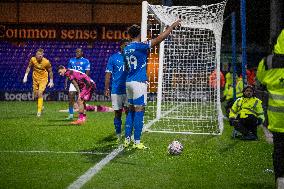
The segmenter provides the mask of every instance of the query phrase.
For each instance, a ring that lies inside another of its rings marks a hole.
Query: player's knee
[[[115,117],[117,118],[121,118],[122,116],[122,110],[115,110]]]
[[[44,92],[40,91],[38,93],[38,98],[42,98],[43,97],[43,93]]]
[[[129,105],[128,107],[128,111],[135,111],[135,109],[134,105]]]
[[[71,91],[73,92],[70,91],[68,95],[69,99],[69,100],[73,100],[74,102],[75,96],[75,92]]]
[[[78,104],[82,105],[80,104],[82,104],[83,106],[84,102],[83,98],[78,98],[78,102],[77,100]]]
[[[136,112],[139,112],[144,111],[144,106],[136,106],[135,109]]]

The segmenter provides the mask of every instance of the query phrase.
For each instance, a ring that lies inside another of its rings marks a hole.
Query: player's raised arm
[[[151,47],[152,47],[158,44],[168,37],[168,36],[175,27],[180,25],[181,20],[180,19],[176,21],[173,24],[166,28],[167,29],[163,32],[157,37],[151,40]]]
[[[25,74],[23,79],[23,83],[26,83],[27,82],[27,78],[29,73],[32,66],[32,62],[31,59],[26,69]]]

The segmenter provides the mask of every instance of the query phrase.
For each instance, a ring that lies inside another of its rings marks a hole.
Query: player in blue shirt
[[[133,25],[128,29],[128,33],[132,41],[124,48],[123,53],[125,57],[127,65],[128,74],[126,82],[126,91],[129,105],[128,109],[128,113],[126,118],[125,129],[125,138],[124,147],[128,147],[131,141],[132,127],[134,127],[134,141],[133,148],[138,149],[146,149],[147,147],[142,143],[140,141],[143,125],[144,114],[145,108],[147,101],[147,64],[148,50],[152,47],[158,44],[164,40],[171,32],[175,27],[180,25],[180,20],[178,20],[166,28],[167,29],[156,38],[141,43],[141,28],[137,25]]]
[[[124,58],[122,54],[123,49],[127,43],[129,41],[125,40],[121,40],[120,43],[120,52],[118,52],[114,54],[109,57],[106,69],[105,80],[105,90],[104,92],[105,96],[109,97],[111,93],[112,108],[113,108],[115,113],[114,122],[115,129],[117,137],[117,142],[119,143],[121,139],[121,131],[122,119],[121,121],[123,107],[127,106],[126,88],[126,84],[127,72],[125,69],[125,63]],[[112,79],[111,92],[110,89],[110,82]]]
[[[90,64],[89,60],[83,57],[83,52],[81,48],[77,48],[76,51],[76,57],[70,59],[67,68],[69,69],[73,69],[84,73],[89,76],[90,74]],[[69,90],[69,115],[67,118],[68,120],[72,120],[74,117],[74,108],[73,108],[75,100],[76,90],[76,89],[72,83],[70,83]],[[68,79],[66,79],[65,85],[65,89],[67,87],[67,83]]]

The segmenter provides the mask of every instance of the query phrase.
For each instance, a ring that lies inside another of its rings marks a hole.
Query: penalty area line
[[[85,154],[100,155],[104,155],[109,153],[96,152],[88,151],[84,151],[80,152],[80,151],[77,152],[73,151],[75,152],[69,151],[26,151],[18,150],[20,151],[15,151],[9,150],[11,151],[6,150],[8,151],[0,151],[0,153],[40,153],[38,154],[43,153],[58,154]]]
[[[69,185],[67,189],[78,189],[80,188],[87,182],[96,174],[107,164],[113,159],[121,152],[122,152],[124,148],[123,145],[120,145],[119,147],[115,149],[98,163],[96,164],[88,170],[76,180],[71,184]]]

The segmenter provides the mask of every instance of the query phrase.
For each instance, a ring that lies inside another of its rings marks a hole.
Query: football
[[[168,153],[172,155],[177,155],[181,154],[181,153],[183,150],[183,146],[180,142],[175,140],[176,141],[173,141],[169,144],[168,149]]]

